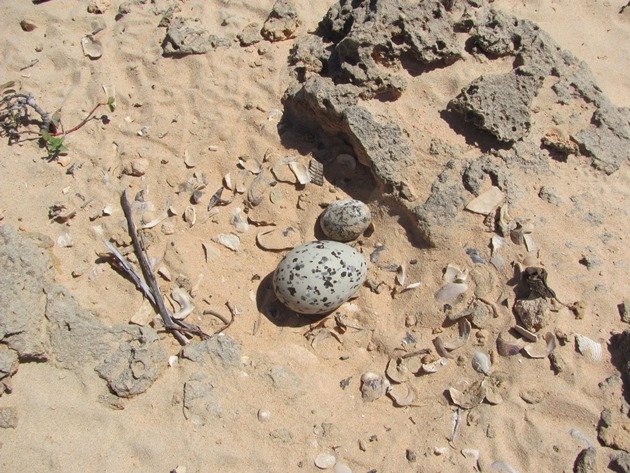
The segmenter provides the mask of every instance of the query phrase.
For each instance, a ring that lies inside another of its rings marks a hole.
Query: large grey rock
[[[446,245],[456,217],[463,209],[466,203],[465,192],[461,183],[461,168],[456,160],[450,160],[433,183],[430,194],[426,201],[413,209],[413,213],[416,217],[419,231],[424,241],[433,247]]]
[[[341,0],[331,7],[322,21],[318,32],[325,40],[333,43],[328,61],[329,71],[337,82],[348,82],[363,87],[365,96],[388,91],[398,94],[405,88],[405,82],[401,77],[391,73],[386,67],[400,63],[402,58],[421,66],[453,61],[461,57],[460,49],[455,37],[452,17],[444,2],[436,0],[428,0],[421,2],[409,2],[402,0],[375,0],[368,2],[358,2],[350,0]]]
[[[511,142],[521,139],[527,135],[531,127],[530,106],[542,83],[542,78],[532,71],[521,68],[517,68],[508,73],[492,75],[482,75],[462,90],[460,94],[448,104],[450,108],[461,113],[466,120],[496,136],[500,141]]]
[[[52,282],[52,261],[47,250],[53,243],[44,236],[19,234],[4,224],[0,228],[0,342],[15,351],[22,360],[45,360],[47,356],[45,346],[46,335],[43,317],[45,301],[44,288]]]
[[[264,38],[272,42],[280,41],[293,38],[297,29],[301,23],[295,8],[288,0],[277,0],[274,4],[272,9],[260,32]]]
[[[231,46],[229,40],[212,34],[201,25],[199,19],[194,19],[174,18],[170,23],[164,40],[162,44],[164,56],[182,56],[192,54],[204,54],[215,48]]]
[[[361,163],[370,167],[376,179],[384,188],[385,192],[393,192],[405,198],[404,189],[413,186],[406,180],[409,166],[415,163],[404,133],[397,125],[387,121],[377,121],[368,110],[358,104],[357,88],[347,85],[335,86],[331,79],[314,76],[307,79],[304,84],[297,84],[287,90],[283,99],[287,120],[304,126],[316,132],[321,132],[340,137],[352,146],[356,157]]]
[[[200,341],[194,341],[185,346],[181,352],[181,357],[199,363],[212,363],[217,364],[223,367],[236,367],[240,365],[241,361],[240,347],[234,339],[224,334],[219,334]]]
[[[185,417],[195,425],[202,426],[212,420],[223,417],[224,413],[221,405],[214,395],[215,384],[205,373],[197,372],[192,375],[184,385],[183,400],[183,412]]]

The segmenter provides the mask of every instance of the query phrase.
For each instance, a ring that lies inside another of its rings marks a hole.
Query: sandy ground
[[[66,129],[81,121],[94,104],[105,99],[102,85],[116,92],[117,108],[105,122],[92,121],[67,137],[68,154],[51,163],[34,140],[0,147],[0,222],[25,233],[39,232],[56,241],[67,232],[73,241],[72,247],[53,246],[55,280],[107,324],[127,323],[144,303],[134,286],[101,260],[100,231],[118,243],[129,241],[118,196],[126,187],[132,196],[142,189],[154,208],[141,218],[149,221],[171,206],[179,213],[161,223],[149,231],[149,255],[160,259],[174,280],[159,279],[165,293],[181,278],[197,288],[191,320],[211,332],[221,327],[203,309],[227,310],[227,302],[240,312],[225,333],[241,344],[242,366],[230,372],[210,372],[221,414],[198,426],[182,415],[182,385],[192,372],[208,368],[175,363],[148,391],[126,402],[120,411],[98,400],[108,389],[95,372],[61,370],[48,363],[22,363],[14,377],[13,393],[0,397],[0,407],[16,407],[19,418],[17,428],[0,430],[0,470],[5,471],[170,471],[180,465],[189,471],[316,471],[314,457],[327,451],[356,472],[437,471],[490,471],[492,462],[503,461],[518,471],[572,471],[576,454],[589,442],[597,445],[596,425],[608,398],[598,384],[615,373],[607,350],[599,363],[586,361],[570,343],[559,347],[567,368],[555,375],[547,360],[495,356],[493,370],[508,373],[504,402],[461,412],[459,435],[449,444],[455,408],[445,392],[449,387],[483,378],[469,366],[474,350],[493,351],[496,335],[512,324],[506,311],[481,331],[474,328],[470,341],[442,371],[412,380],[418,395],[414,405],[397,409],[386,396],[370,404],[361,400],[360,377],[366,371],[384,372],[388,359],[402,350],[429,348],[436,332],[454,333],[432,295],[441,285],[442,270],[448,263],[473,268],[464,247],[486,248],[490,237],[479,214],[465,213],[467,232],[454,231],[448,249],[415,246],[398,219],[381,200],[367,169],[332,168],[323,187],[279,183],[261,208],[277,225],[298,227],[302,242],[314,239],[321,205],[350,195],[369,203],[374,217],[374,232],[356,244],[366,255],[384,241],[383,261],[409,265],[409,282],[421,281],[420,288],[392,297],[388,290],[377,295],[364,286],[355,300],[339,309],[359,325],[315,349],[305,337],[309,322],[291,317],[284,326],[260,314],[257,304],[261,283],[274,269],[282,255],[256,246],[256,226],[240,236],[240,250],[236,253],[211,241],[218,234],[231,232],[230,211],[244,204],[242,195],[210,217],[200,203],[193,227],[181,218],[191,195],[178,188],[196,173],[207,180],[205,203],[228,172],[236,176],[239,156],[275,159],[291,155],[306,164],[313,150],[306,137],[300,150],[284,148],[280,140],[281,98],[291,80],[286,60],[294,40],[217,49],[205,54],[172,59],[161,56],[165,29],[157,26],[166,1],[136,5],[121,20],[114,19],[120,2],[114,0],[104,14],[88,14],[85,2],[54,0],[36,6],[29,2],[0,2],[0,82],[17,79],[45,110],[60,110]],[[587,314],[579,320],[563,307],[553,328],[569,334],[579,333],[603,343],[622,327],[616,306],[628,295],[628,166],[608,176],[591,168],[586,158],[570,156],[568,162],[550,161],[547,174],[522,174],[521,194],[510,213],[533,219],[539,260],[549,271],[549,282],[562,301],[584,301]],[[494,6],[537,23],[563,47],[588,63],[603,90],[615,105],[630,107],[630,15],[619,15],[621,1],[499,1]],[[459,90],[480,74],[509,68],[508,62],[482,63],[469,56],[450,67],[411,77],[404,100],[366,103],[370,111],[386,114],[410,133],[412,148],[423,164],[415,185],[422,202],[449,155],[428,153],[432,141],[441,140],[465,156],[480,154],[440,118],[439,112]],[[180,17],[199,17],[210,31],[233,37],[251,22],[264,23],[273,1],[178,1]],[[298,35],[314,30],[332,2],[295,0],[302,23]],[[80,39],[96,27],[105,26],[97,35],[103,46],[103,57],[93,61],[84,56]],[[65,225],[48,219],[49,207],[57,202],[79,210]],[[513,270],[508,266],[492,275],[492,298],[499,298]],[[146,160],[147,170],[141,177],[123,173],[124,166],[136,158]],[[536,197],[541,186],[552,186],[560,201],[557,207]],[[370,266],[370,276],[395,287],[394,273]],[[504,258],[518,262],[528,255],[524,247],[509,246]],[[601,446],[596,471],[605,471],[610,451]],[[168,333],[160,335],[171,356],[180,348]],[[22,19],[29,19],[38,27],[29,33],[19,27]],[[535,104],[544,123],[545,97],[537,97]],[[462,449],[479,450],[479,461],[463,456]],[[271,412],[268,423],[256,418],[260,408]],[[402,340],[410,332],[417,341],[408,348]],[[532,391],[537,402],[525,403],[526,391]],[[206,260],[203,243],[217,253]],[[595,262],[590,268],[578,262],[585,257]],[[339,383],[351,377],[345,390]]]

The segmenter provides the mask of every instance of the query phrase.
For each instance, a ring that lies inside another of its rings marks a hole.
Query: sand
[[[507,307],[482,330],[474,329],[469,340],[439,372],[411,379],[418,396],[411,406],[397,408],[387,396],[370,403],[362,400],[359,379],[367,370],[383,374],[390,358],[415,349],[432,348],[435,335],[454,336],[457,327],[444,325],[445,314],[432,295],[443,284],[442,272],[448,263],[475,269],[464,249],[472,246],[488,253],[489,234],[480,215],[464,212],[445,249],[418,244],[409,225],[383,198],[367,168],[333,168],[323,186],[278,183],[260,207],[280,227],[294,226],[304,242],[318,237],[316,222],[324,204],[350,196],[369,203],[374,219],[374,232],[359,239],[358,246],[367,256],[379,242],[387,245],[380,262],[408,266],[408,282],[421,282],[420,288],[393,296],[388,289],[378,294],[365,287],[338,312],[358,324],[314,346],[305,335],[311,327],[303,317],[269,318],[260,312],[259,300],[282,252],[263,251],[256,243],[257,226],[240,235],[240,249],[236,253],[211,241],[216,235],[232,232],[231,211],[245,204],[241,195],[209,217],[204,205],[228,172],[237,177],[240,156],[273,162],[288,155],[307,165],[316,143],[304,134],[296,148],[281,141],[282,96],[293,79],[286,59],[296,39],[222,48],[179,58],[163,57],[161,45],[166,29],[157,26],[166,7],[177,4],[176,18],[198,17],[209,31],[233,37],[250,23],[264,23],[273,1],[160,1],[135,5],[117,21],[118,0],[111,1],[103,14],[87,13],[86,2],[55,0],[36,5],[26,1],[0,3],[0,82],[15,80],[47,111],[59,110],[66,130],[80,122],[97,102],[107,100],[102,86],[115,93],[117,108],[101,120],[93,120],[66,137],[67,154],[49,162],[35,140],[0,146],[0,222],[25,234],[38,233],[53,239],[54,281],[66,287],[79,304],[107,324],[126,324],[143,306],[142,294],[104,260],[100,232],[117,243],[129,242],[118,196],[124,188],[133,196],[142,189],[154,209],[141,217],[147,222],[171,207],[177,212],[149,231],[149,256],[160,259],[173,280],[158,279],[167,294],[180,282],[196,287],[195,310],[189,319],[211,333],[222,326],[203,309],[228,311],[227,303],[239,312],[225,333],[240,344],[242,364],[229,370],[177,361],[146,392],[113,406],[105,383],[92,369],[64,370],[52,363],[23,361],[13,379],[13,393],[0,396],[0,407],[16,408],[17,427],[0,430],[0,470],[5,471],[134,471],[241,472],[319,471],[313,462],[319,453],[330,453],[354,472],[427,472],[492,471],[492,462],[506,462],[517,472],[572,471],[576,456],[589,442],[597,447],[597,471],[605,471],[613,451],[597,442],[597,427],[602,409],[621,403],[621,383],[597,386],[617,372],[606,349],[600,362],[589,361],[574,349],[573,334],[580,333],[605,345],[611,334],[624,329],[616,306],[628,296],[628,163],[609,176],[592,168],[588,157],[571,155],[566,162],[549,159],[548,171],[517,174],[520,192],[509,213],[532,219],[538,252],[532,255],[549,271],[549,283],[563,302],[583,301],[587,309],[582,319],[561,306],[549,330],[567,333],[569,342],[558,347],[566,367],[556,375],[547,360],[496,355],[495,337],[515,323]],[[403,70],[409,86],[403,98],[393,102],[373,100],[364,104],[373,113],[386,115],[406,131],[418,165],[411,170],[419,203],[428,197],[432,183],[448,159],[481,154],[439,116],[450,99],[479,74],[509,70],[509,59],[482,62],[467,54],[460,62],[413,77]],[[623,1],[493,1],[495,7],[536,22],[564,48],[589,64],[601,88],[616,106],[630,107],[630,16],[619,14]],[[469,366],[474,351],[494,352],[492,372],[506,373],[502,403],[458,410],[446,391],[484,378]],[[183,386],[196,372],[211,377],[217,410],[201,424],[183,415]],[[179,187],[195,174],[205,176],[207,187],[192,228],[182,217],[191,195]],[[314,30],[332,2],[294,0],[301,22],[297,36]],[[509,287],[513,268],[508,263],[500,270],[476,267],[493,275],[487,299],[497,300]],[[84,56],[80,38],[103,25],[95,37],[102,43],[103,55],[94,61]],[[57,202],[78,211],[66,224],[49,219],[49,208]],[[548,97],[535,98],[534,133],[543,133]],[[395,274],[371,264],[369,277],[395,288]],[[526,248],[511,244],[503,255],[507,262],[524,260]],[[171,356],[181,349],[170,333],[160,331],[160,342]],[[138,158],[147,170],[140,176],[127,175],[123,169]],[[537,197],[541,186],[553,187],[557,206]],[[428,152],[433,141],[447,144],[456,154]],[[28,33],[19,26],[24,18],[38,26]],[[73,246],[60,247],[58,237],[68,233]],[[461,424],[452,442],[452,422],[459,415]],[[479,460],[461,454],[468,448],[479,452]],[[258,420],[260,409],[270,411],[269,421]],[[328,317],[324,327],[336,328],[334,317]],[[207,259],[202,243],[214,250]]]

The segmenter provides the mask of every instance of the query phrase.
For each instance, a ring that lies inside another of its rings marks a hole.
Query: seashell
[[[367,402],[372,402],[385,395],[390,385],[388,380],[373,372],[365,372],[361,378],[361,391],[363,400]]]
[[[441,357],[448,358],[453,358],[453,357],[447,350],[444,346],[444,343],[441,337],[435,337],[437,338],[433,339],[433,343],[436,349],[436,351]]]
[[[269,175],[265,172],[260,172],[252,182],[247,192],[247,199],[249,203],[253,206],[259,205],[262,201],[270,186]],[[237,191],[238,193],[238,186]]]
[[[271,230],[263,231],[258,233],[256,239],[259,246],[263,249],[273,251],[280,251],[294,248],[301,243],[301,236],[298,230],[290,226],[285,228],[275,228]]]
[[[199,189],[192,193],[191,200],[191,202],[195,205],[199,203],[202,199],[204,194],[203,190]]]
[[[526,354],[532,358],[536,359],[540,359],[545,358],[551,354],[555,349],[557,345],[556,338],[551,332],[547,332],[544,337],[544,345],[540,343],[531,344],[524,347],[523,350]]]
[[[270,420],[271,418],[271,414],[269,410],[265,409],[260,409],[257,413],[257,417],[260,422],[266,422]]]
[[[504,337],[504,333],[501,333],[497,339],[497,352],[502,356],[513,356],[519,353],[522,347],[522,346],[515,342],[511,342],[507,341]]]
[[[397,383],[402,383],[406,381],[410,376],[410,372],[406,364],[404,359],[400,358],[391,358],[388,363],[385,374],[392,382]]]
[[[185,209],[183,218],[185,222],[188,223],[189,227],[191,227],[195,224],[196,220],[196,212],[194,207],[190,206],[189,206]]]
[[[332,203],[325,209],[320,218],[320,225],[324,234],[333,240],[345,242],[353,240],[357,238],[370,226],[371,220],[371,212],[368,206],[363,202],[353,199],[343,199]]]
[[[449,303],[453,301],[466,292],[468,288],[467,284],[463,283],[448,283],[440,288],[435,294],[434,296],[437,301],[445,303]]]
[[[159,266],[161,267],[157,270],[157,273],[161,276],[167,281],[171,281],[172,279],[171,274],[167,267],[163,266]]]
[[[112,215],[113,211],[113,206],[111,205],[106,205],[102,210],[102,215],[107,216],[108,216]]]
[[[601,344],[585,336],[576,333],[575,337],[576,347],[578,352],[586,357],[588,361],[598,362],[601,360],[603,351]]]
[[[406,383],[398,384],[391,386],[387,390],[387,394],[394,402],[397,407],[403,407],[411,405],[415,400],[416,396],[416,392],[412,385]]]
[[[178,287],[171,292],[171,297],[180,307],[178,311],[172,314],[173,319],[183,320],[193,312],[194,308],[190,300],[190,297],[187,292],[183,289]]]
[[[523,235],[523,240],[527,251],[531,252],[535,252],[538,248],[538,247],[535,243],[531,234],[527,234]]]
[[[440,456],[445,454],[448,453],[448,448],[446,447],[436,447],[433,449],[433,453],[437,456]]]
[[[81,39],[81,43],[84,55],[92,59],[97,59],[101,57],[103,53],[103,48],[101,43],[91,35],[86,35]]]
[[[209,211],[213,209],[216,205],[222,203],[221,198],[224,187],[220,187],[212,196],[208,204],[207,209]]]
[[[479,450],[475,449],[467,448],[461,449],[461,453],[465,458],[475,460],[473,461],[478,461],[480,456],[480,454]]]
[[[308,184],[311,180],[311,178],[307,167],[303,164],[292,160],[289,164],[289,167],[294,174],[300,185],[304,185]]]
[[[445,282],[449,283],[456,282],[464,282],[467,278],[467,272],[464,270],[462,270],[457,266],[449,263],[444,270],[442,278]]]
[[[240,239],[237,235],[231,234],[220,234],[213,238],[213,242],[214,241],[220,244],[233,251],[238,252],[240,245]]]
[[[277,181],[291,184],[295,184],[297,181],[294,173],[290,169],[288,165],[291,162],[296,158],[290,157],[286,157],[276,162],[272,167],[271,171],[273,175]]]
[[[334,465],[333,469],[333,473],[352,473],[352,471],[350,467],[343,463],[338,462]]]
[[[528,341],[533,342],[537,342],[539,338],[538,335],[531,331],[519,325],[516,325],[512,328],[517,332],[525,339]]]
[[[403,293],[407,291],[415,289],[421,286],[421,282],[416,282],[409,284],[401,289],[398,290],[397,293]]]
[[[491,239],[491,245],[492,255],[496,254],[496,252],[507,244],[507,242],[504,238],[497,235],[493,235]]]
[[[323,164],[319,161],[315,159],[311,159],[309,162],[308,172],[310,176],[311,182],[319,186],[323,186],[324,182],[324,174],[323,176],[324,169]]]
[[[496,461],[491,464],[491,468],[493,472],[494,471],[498,473],[518,473],[516,469],[507,463],[502,461]]]
[[[473,355],[471,362],[473,369],[478,372],[483,374],[488,375],[490,371],[491,365],[490,357],[486,354],[477,350]]]
[[[442,346],[448,351],[452,351],[461,347],[465,345],[468,341],[470,334],[471,330],[471,326],[470,322],[466,319],[458,319],[458,329],[459,335],[457,339],[448,339],[442,342]]]
[[[405,265],[400,265],[396,273],[396,278],[395,276],[396,281],[399,285],[404,286],[406,282],[407,276],[407,270]]]
[[[431,363],[423,364],[422,365],[422,371],[427,374],[435,373],[448,364],[448,359],[444,357],[440,357],[439,359]]]
[[[187,168],[192,168],[196,166],[196,160],[190,156],[188,150],[185,150],[184,155],[184,163]]]
[[[328,469],[334,466],[336,462],[336,457],[328,453],[321,453],[315,458],[314,462],[315,466],[320,469]]]
[[[178,356],[174,355],[170,355],[168,359],[168,365],[169,367],[173,367],[178,361]]]
[[[471,409],[481,404],[485,398],[487,390],[481,379],[467,387],[463,392],[451,387],[449,390],[450,397],[454,404],[464,409]]]
[[[475,213],[486,215],[490,214],[495,209],[505,201],[505,195],[497,186],[492,186],[491,188],[481,194],[470,202],[468,204],[465,209]]]
[[[58,236],[57,240],[57,244],[59,247],[66,248],[72,247],[74,245],[74,241],[70,233],[66,232]]]
[[[241,214],[241,208],[237,207],[232,210],[231,223],[235,228],[238,233],[246,233],[249,229],[249,224],[243,218]]]
[[[204,252],[206,263],[211,261],[219,257],[220,256],[220,252],[219,251],[215,246],[204,243],[202,243],[202,245]]]
[[[253,174],[259,174],[262,170],[262,165],[256,158],[252,158],[244,156],[239,159],[239,166],[249,172]]]
[[[355,158],[351,155],[347,154],[339,154],[336,158],[336,163],[346,168],[351,171],[354,171],[356,168],[357,162]]]
[[[223,186],[229,190],[233,191],[235,190],[235,186],[230,173],[227,173],[223,178]]]

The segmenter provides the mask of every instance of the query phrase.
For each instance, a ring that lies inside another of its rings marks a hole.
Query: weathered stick
[[[143,274],[145,280],[155,300],[155,304],[162,319],[166,329],[172,332],[176,339],[183,345],[187,344],[188,340],[179,330],[179,328],[174,321],[166,307],[155,277],[152,272],[150,264],[141,246],[138,238],[135,224],[133,220],[132,210],[127,197],[127,189],[122,193],[121,200],[121,204],[127,221],[129,233],[131,237],[134,250]]]
[[[103,239],[104,244],[112,254],[125,272],[142,292],[147,299],[155,306],[158,306],[151,290],[138,274],[131,264],[129,262],[118,250],[113,244]]]

